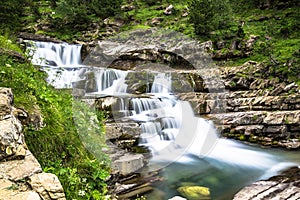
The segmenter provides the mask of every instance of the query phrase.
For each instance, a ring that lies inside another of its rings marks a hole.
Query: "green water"
[[[184,162],[174,162],[162,170],[161,174],[165,179],[165,181],[155,184],[155,190],[151,193],[147,194],[148,199],[168,199],[177,195],[181,196],[176,190],[181,186],[190,186],[192,185],[208,187],[210,190],[212,200],[225,200],[232,199],[233,195],[243,187],[252,183],[255,181],[266,179],[291,166],[300,165],[300,160],[299,151],[288,151],[274,148],[266,149],[251,145],[247,145],[234,141],[226,140],[222,139],[221,143],[227,143],[216,151],[222,151],[214,155],[201,158],[197,156],[187,155]]]

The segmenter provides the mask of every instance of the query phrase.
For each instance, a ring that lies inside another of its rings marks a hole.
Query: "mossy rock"
[[[210,193],[209,188],[201,186],[181,186],[183,187],[179,187],[177,190],[180,194],[189,200],[207,200],[211,199],[210,197]]]

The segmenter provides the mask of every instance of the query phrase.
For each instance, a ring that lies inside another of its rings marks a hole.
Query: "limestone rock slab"
[[[33,189],[35,191],[45,200],[59,199],[61,200],[65,199],[65,196],[64,191],[60,182],[56,175],[49,173],[37,173],[39,174],[34,174],[34,175],[30,177],[30,179],[29,183]]]
[[[22,160],[13,160],[5,162],[0,163],[0,178],[6,178],[13,181],[17,181],[31,176],[36,173],[42,172],[42,170],[40,165],[34,156],[27,150],[25,158]]]
[[[144,156],[140,154],[125,154],[125,155],[121,157],[113,163],[114,166],[112,167],[118,169],[122,175],[126,175],[135,172],[140,169],[144,166]]]

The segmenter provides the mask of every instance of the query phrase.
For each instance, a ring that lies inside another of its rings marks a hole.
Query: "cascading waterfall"
[[[171,76],[172,75],[163,73],[159,73],[155,76],[153,84],[151,88],[151,93],[170,93],[172,88]]]
[[[118,114],[122,113],[120,116],[134,121],[140,124],[141,130],[140,141],[140,145],[146,146],[152,151],[152,158],[150,161],[149,168],[154,170],[162,167],[166,167],[165,173],[168,177],[169,185],[187,176],[194,177],[189,181],[194,181],[201,185],[206,185],[212,188],[216,188],[214,199],[223,199],[218,197],[229,191],[232,193],[237,190],[241,186],[263,177],[269,177],[292,163],[286,162],[280,157],[278,157],[270,152],[218,137],[212,122],[204,119],[195,117],[192,109],[189,103],[178,100],[172,93],[172,76],[168,73],[164,73],[152,72],[155,75],[153,83],[147,83],[147,87],[151,85],[148,89],[149,94],[145,97],[141,98],[136,97],[132,98],[126,92],[127,88],[126,81],[127,72],[121,70],[97,68],[82,65],[80,59],[80,45],[57,44],[44,42],[28,42],[33,64],[41,65],[49,76],[48,81],[58,88],[65,88],[72,87],[72,83],[81,80],[86,80],[85,87],[89,87],[89,81],[93,87],[86,95],[96,96],[100,94],[119,96]],[[217,181],[223,184],[220,185],[212,184]],[[125,99],[121,95],[128,95]],[[172,187],[165,190],[172,190]]]
[[[27,45],[29,51],[28,55],[32,57],[31,62],[35,65],[39,65],[48,75],[47,81],[51,84],[56,88],[72,88],[73,83],[90,78],[89,73],[93,74],[92,78],[94,78],[96,83],[94,90],[90,95],[105,94],[122,93],[126,93],[126,88],[125,79],[127,72],[125,71],[109,69],[98,68],[94,68],[82,65],[81,58],[81,45],[72,45],[65,43],[39,42],[41,41],[25,41]]]
[[[65,43],[39,42],[41,41],[25,41],[26,45],[27,43],[28,55],[32,58],[31,60],[32,64],[41,66],[43,71],[47,72],[48,76],[47,81],[56,88],[72,88],[72,83],[80,80],[79,76],[80,76],[82,66],[81,65],[81,56],[80,58],[81,45],[72,45]]]
[[[32,63],[36,65],[45,66],[59,66],[61,67],[66,66],[70,67],[79,66],[81,65],[81,56],[80,58],[81,45],[72,45],[65,43],[40,42],[38,41],[25,41],[29,50],[29,55],[32,56]]]
[[[92,94],[111,94],[109,95],[115,94],[126,93],[127,87],[125,83],[125,79],[128,73],[128,72],[120,70],[110,69],[105,69],[101,68],[99,69],[95,69],[92,71],[96,74],[95,75],[97,86],[97,91]]]

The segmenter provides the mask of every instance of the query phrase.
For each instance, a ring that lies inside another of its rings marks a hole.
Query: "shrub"
[[[113,16],[121,10],[121,6],[122,0],[93,0],[89,1],[73,0],[58,0],[56,4],[55,10],[57,23],[61,25],[65,24],[70,25],[74,25],[79,28],[83,29],[87,27],[88,23],[95,17],[103,19],[108,17]],[[60,19],[65,23],[61,24]]]
[[[228,0],[191,0],[189,3],[190,15],[189,14],[190,18],[189,17],[190,22],[194,24],[195,33],[200,36],[207,37],[205,38],[209,37],[210,33],[215,30],[220,29],[228,28],[231,17],[231,8]]]

